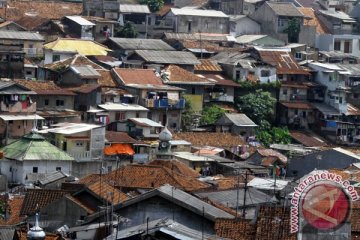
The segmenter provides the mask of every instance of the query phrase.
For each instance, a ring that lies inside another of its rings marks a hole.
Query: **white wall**
[[[49,64],[53,62],[53,55],[61,55],[60,56],[60,61],[63,60],[67,59],[75,55],[75,53],[57,53],[53,54],[53,51],[51,50],[45,49],[45,55],[44,64]]]
[[[348,34],[340,35],[335,35],[326,34],[322,35],[318,35],[316,39],[316,47],[321,51],[334,51],[334,43],[337,39],[341,41],[341,47],[340,51],[344,52],[344,42],[350,40],[352,41],[352,50],[351,54],[357,57],[360,57],[360,42],[359,44],[360,39],[360,35],[352,35]]]
[[[54,160],[50,161],[35,161],[37,160],[30,161],[28,160],[23,162],[14,160],[1,160],[1,173],[7,176],[8,181],[13,181],[25,184],[25,178],[28,173],[33,173],[33,167],[38,167],[38,173],[50,173],[56,171],[56,167],[61,167],[61,171],[67,174],[71,174],[72,170],[72,161],[58,161]],[[13,179],[12,176],[12,172],[10,172],[10,166],[13,171]]]
[[[251,34],[260,34],[261,30],[260,29],[260,24],[259,24],[253,20],[247,17],[243,17],[235,22],[231,22],[230,25],[230,34],[234,36],[235,37],[242,35]]]

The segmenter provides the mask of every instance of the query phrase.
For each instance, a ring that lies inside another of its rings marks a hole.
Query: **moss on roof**
[[[19,140],[12,143],[0,149],[4,152],[5,158],[17,160],[21,161],[32,160],[48,160],[69,161],[74,160],[74,158],[69,155],[65,152],[59,149],[47,141],[46,141],[44,137],[38,134],[34,133],[30,133],[25,135]]]

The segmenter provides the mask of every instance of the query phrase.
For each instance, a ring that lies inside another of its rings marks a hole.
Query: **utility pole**
[[[247,190],[248,176],[248,172],[246,169],[245,174],[245,182],[244,191],[243,206],[243,218],[247,217],[246,216],[246,207],[245,209],[246,204]]]

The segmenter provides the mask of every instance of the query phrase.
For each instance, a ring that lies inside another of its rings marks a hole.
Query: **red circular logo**
[[[322,185],[317,184],[309,189],[305,194],[301,204],[302,210],[302,214],[305,220],[314,227],[318,229],[326,230],[335,228],[339,226],[344,223],[348,216],[350,211],[350,201],[343,189],[335,185],[329,184],[331,183],[321,184]]]

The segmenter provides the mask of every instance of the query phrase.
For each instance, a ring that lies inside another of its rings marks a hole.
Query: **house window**
[[[108,172],[111,172],[112,170],[112,166],[108,166],[107,169]]]
[[[341,96],[339,99],[339,103],[342,104],[343,100],[343,98]]]
[[[306,111],[303,111],[302,113],[302,117],[305,118],[306,118],[306,114],[307,116]]]
[[[45,106],[49,105],[49,99],[45,99],[44,101],[44,105],[47,105]]]
[[[56,171],[61,171],[61,167],[56,167]]]
[[[268,70],[261,70],[261,77],[269,77],[270,75],[270,71]]]
[[[56,106],[64,106],[64,100],[56,100]]]
[[[26,75],[32,75],[32,71],[26,71]]]
[[[340,51],[341,49],[341,41],[337,40],[335,40],[334,45],[334,50],[336,51]]]
[[[295,54],[295,58],[298,59],[302,59],[302,53],[300,52],[296,52]]]
[[[283,27],[287,25],[287,19],[278,18],[278,27]]]
[[[83,142],[76,142],[76,146],[78,147],[82,147],[83,146]]]
[[[116,115],[116,119],[119,120],[124,120],[125,118],[125,112],[117,112]]]
[[[192,22],[188,22],[188,32],[191,32],[192,30]]]
[[[294,111],[297,116],[298,114],[298,109],[295,109]]]
[[[136,118],[139,118],[140,116],[139,112],[136,112]]]
[[[287,95],[287,89],[283,89],[283,95]]]
[[[352,42],[350,41],[345,41],[344,44],[344,53],[352,53]]]
[[[60,61],[60,55],[53,55],[52,60],[53,62]]]
[[[359,94],[355,93],[353,94],[353,98],[357,99],[359,96]]]
[[[240,79],[240,71],[236,71],[235,76],[236,74],[235,78],[236,80]]]
[[[195,92],[195,87],[192,87],[192,93],[194,96]]]
[[[38,167],[33,167],[33,173],[38,173]]]

